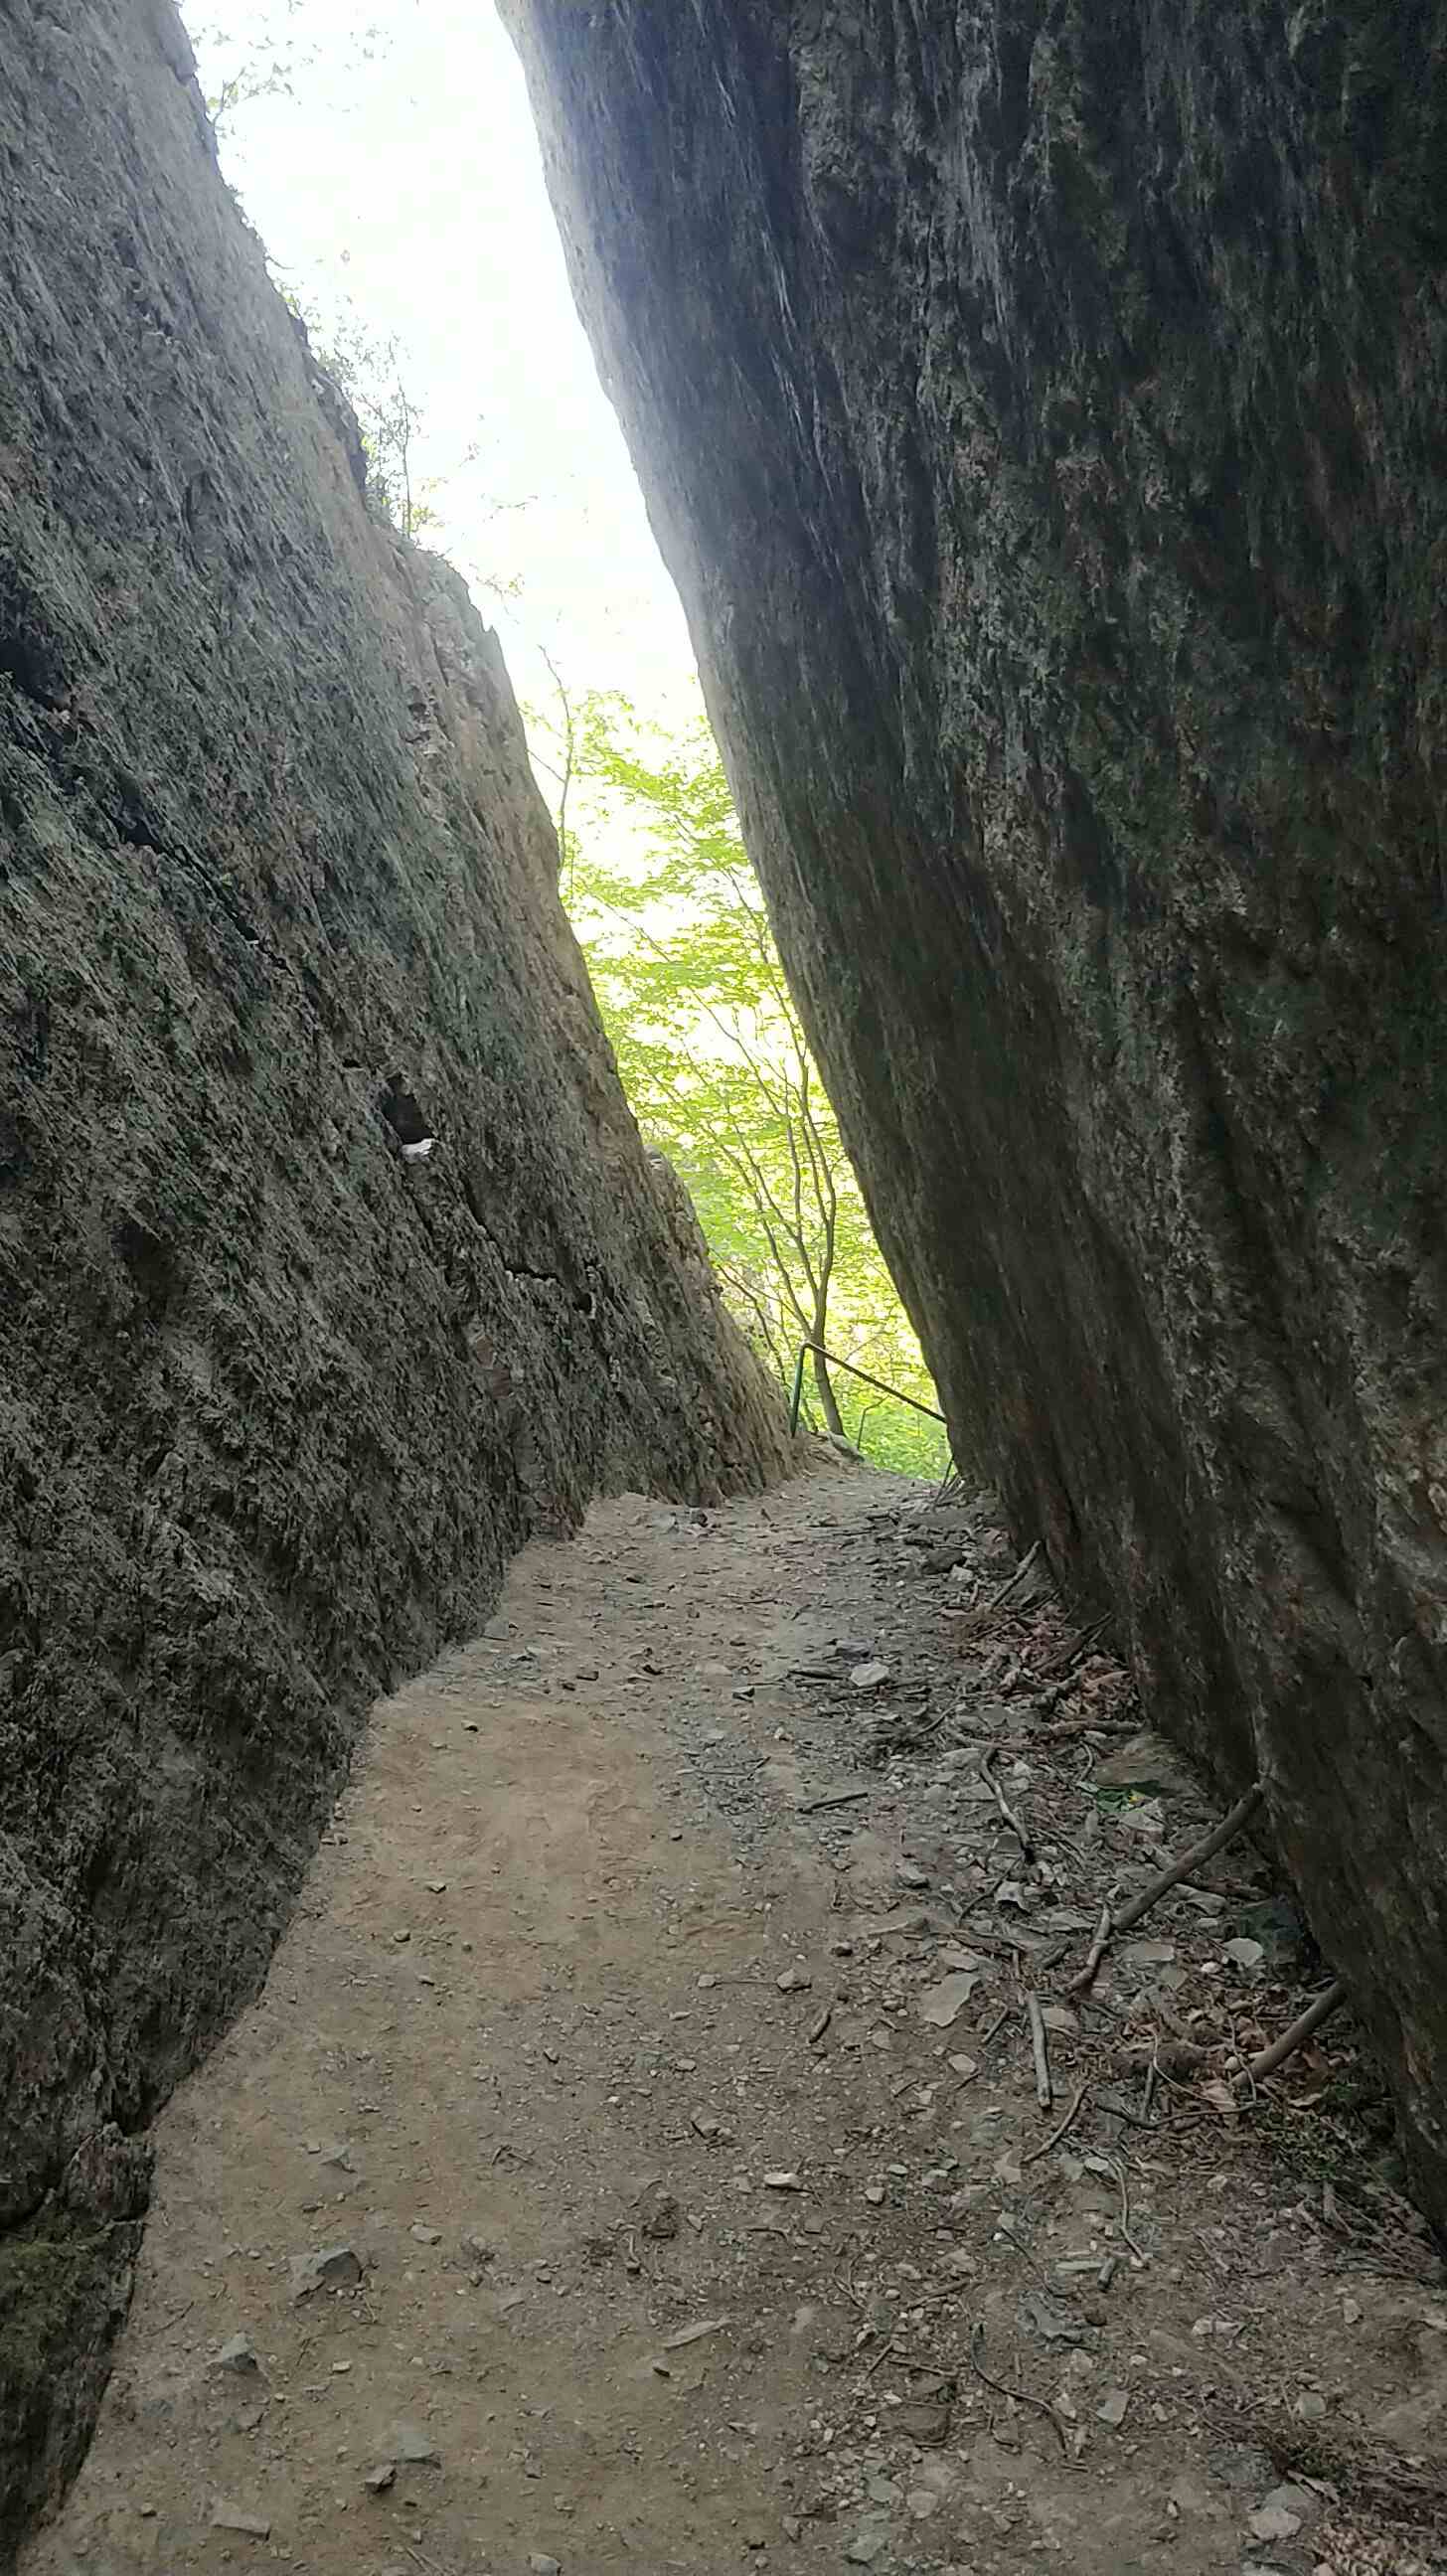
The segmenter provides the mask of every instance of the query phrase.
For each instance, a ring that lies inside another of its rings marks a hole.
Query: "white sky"
[[[292,95],[257,98],[232,112],[222,134],[222,163],[269,252],[279,282],[324,319],[345,298],[370,333],[399,340],[409,392],[422,414],[416,472],[442,486],[428,496],[441,522],[427,533],[473,582],[484,615],[500,629],[519,696],[544,711],[554,696],[536,647],[548,647],[571,693],[617,688],[665,724],[690,721],[699,711],[683,612],[656,550],[619,427],[601,390],[568,287],[517,57],[486,0],[262,0],[183,0],[207,91],[244,61],[264,69],[273,38],[292,48]],[[521,596],[504,604],[483,586],[488,576],[521,581]]]

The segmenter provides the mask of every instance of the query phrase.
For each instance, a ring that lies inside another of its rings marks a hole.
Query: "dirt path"
[[[1447,2419],[1447,2311],[1438,2270],[1376,2173],[1341,2025],[1243,2123],[1220,2093],[1223,2039],[1280,2025],[1319,1970],[1238,1845],[1117,1947],[1084,2009],[1049,2003],[1052,2108],[1037,2103],[1023,1990],[1051,1997],[1083,1954],[1103,1888],[1136,1884],[1209,1815],[1170,1762],[1132,1744],[1123,1680],[1088,1652],[1044,1687],[1074,1640],[1030,1573],[988,1619],[970,1618],[1011,1569],[997,1532],[892,1480],[841,1472],[706,1516],[627,1497],[597,1511],[575,1545],[531,1548],[486,1636],[383,1706],[264,1996],[160,2122],[157,2195],[135,2304],[94,2449],[60,2522],[29,2552],[25,2576],[283,2566],[321,2576],[875,2567],[981,2576],[1054,2564],[1084,2575],[1438,2567],[1428,2530]],[[989,1746],[1035,1858],[1003,1821],[981,1759]],[[1068,2135],[1040,2152],[1087,2084]]]

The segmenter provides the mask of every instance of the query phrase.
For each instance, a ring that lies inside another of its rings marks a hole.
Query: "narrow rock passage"
[[[1220,2077],[1219,2033],[1280,2026],[1323,1973],[1247,1847],[1234,1845],[1110,1954],[1088,2004],[1061,2003],[1106,1885],[1130,1889],[1210,1820],[1199,1792],[1137,1728],[1123,1676],[1072,1632],[1031,1571],[992,1609],[1012,1558],[985,1519],[892,1478],[833,1471],[707,1515],[626,1496],[595,1511],[574,1545],[536,1545],[516,1564],[489,1632],[381,1707],[265,1993],[159,2123],[157,2193],[134,2307],[91,2458],[26,2576],[285,2566],[319,2576],[762,2569],[1181,2571],[1434,2568],[1447,2361],[1441,2273],[1378,2173],[1347,2026],[1284,2071],[1252,2120],[1236,2118]],[[1054,2100],[1038,2102],[1025,1991],[1040,1994]]]

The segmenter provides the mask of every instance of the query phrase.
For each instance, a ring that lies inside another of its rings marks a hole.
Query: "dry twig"
[[[1045,2416],[1055,2429],[1065,2456],[1070,2459],[1070,2449],[1065,2429],[1052,2404],[1028,2392],[1011,2388],[986,2370],[979,2356],[985,2342],[985,2328],[982,2320],[977,2319],[972,2328],[969,2345],[969,2357],[972,2369],[985,2385],[1014,2403],[1028,2407]]]
[[[1136,1925],[1165,1894],[1190,1876],[1237,1836],[1265,1802],[1263,1789],[1257,1784],[1241,1797],[1216,1827],[1167,1868],[1159,1872],[1136,1897],[1116,1913],[1107,1902],[1083,1968],[1064,1990],[1069,1994],[1083,1994],[1091,1985],[1113,1936]]]
[[[1045,2156],[1064,2139],[1074,2124],[1087,2097],[1088,2085],[1081,2082],[1063,2120],[1059,2122],[1047,2138],[1021,2155],[1020,2164],[1022,2169]]]
[[[1068,1982],[1064,1990],[1069,1995],[1084,1994],[1092,1984],[1110,1941],[1112,1930],[1112,1911],[1108,1901],[1103,1906],[1097,1929],[1084,1965],[1077,1975]]]
[[[1019,1841],[1023,1858],[1028,1863],[1033,1861],[1035,1856],[1033,1842],[1018,1818],[1005,1799],[1003,1793],[993,1776],[992,1767],[995,1748],[991,1747],[979,1765],[980,1775],[989,1787],[1002,1820]]]
[[[1150,2257],[1132,2233],[1130,2227],[1130,2208],[1127,2177],[1123,2161],[1116,2159],[1114,2167],[1121,2195],[1121,2214],[1118,2222],[1122,2239],[1143,2266],[1148,2265]]]
[[[1346,2000],[1347,1988],[1344,1981],[1338,1979],[1306,2009],[1270,2047],[1245,2061],[1244,2071],[1255,2082],[1272,2074],[1311,2036],[1324,2020]]]
[[[1048,2058],[1048,2044],[1041,2006],[1037,1995],[1032,1992],[1025,1997],[1030,2029],[1037,2098],[1041,2108],[1047,2110],[1052,2106],[1053,2094]]]
[[[1258,1783],[1238,1800],[1218,1826],[1189,1849],[1180,1859],[1156,1875],[1134,1899],[1114,1915],[1113,1929],[1117,1933],[1133,1927],[1172,1888],[1191,1875],[1236,1837],[1264,1803],[1264,1793]]]

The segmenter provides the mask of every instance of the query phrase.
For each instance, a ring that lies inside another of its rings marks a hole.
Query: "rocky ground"
[[[1238,1840],[1112,1944],[1088,1993],[1070,1995],[1108,1892],[1121,1903],[1213,1820],[1200,1791],[1143,1726],[1123,1675],[1012,1555],[981,1504],[844,1469],[708,1514],[627,1497],[594,1511],[579,1542],[528,1549],[486,1634],[380,1708],[265,1993],[159,2123],[157,2201],[98,2439],[64,2514],[23,2561],[27,2576],[283,2566],[315,2576],[569,2576],[742,2567],[991,2576],[1053,2563],[1086,2576],[1437,2569],[1447,2565],[1447,2285],[1396,2184],[1390,2136],[1345,2014],[1259,2087],[1236,2070],[1328,1977],[1250,1845]]]

